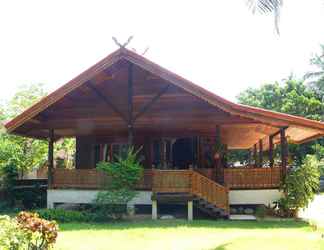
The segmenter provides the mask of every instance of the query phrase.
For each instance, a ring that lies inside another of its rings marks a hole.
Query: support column
[[[50,190],[53,184],[53,177],[54,159],[54,130],[52,129],[49,130],[48,145],[48,187]]]
[[[257,146],[255,143],[253,150],[254,163],[254,167],[257,167],[258,166],[257,151]]]
[[[281,151],[281,173],[282,181],[284,181],[286,176],[288,161],[288,145],[287,140],[285,134],[285,130],[283,127],[280,131],[280,135]]]
[[[220,152],[220,149],[222,146],[220,131],[220,126],[218,125],[217,124],[216,129],[215,144],[218,145],[219,148],[214,153],[214,160],[216,171],[216,181],[221,184],[225,183],[224,182],[224,176],[222,162],[223,157],[222,153],[224,152]]]
[[[269,159],[270,167],[272,168],[274,165],[273,148],[274,144],[273,143],[273,136],[269,136]]]
[[[192,221],[193,219],[193,201],[188,201],[188,221]]]
[[[130,63],[128,67],[128,144],[130,147],[133,146],[133,106],[133,64]]]
[[[259,162],[259,164],[260,169],[263,165],[263,145],[262,140],[259,140],[259,160],[258,164]]]
[[[248,165],[251,166],[252,164],[252,149],[247,150],[249,151],[248,154]]]
[[[153,220],[157,220],[158,216],[157,207],[157,200],[152,200],[152,218]]]

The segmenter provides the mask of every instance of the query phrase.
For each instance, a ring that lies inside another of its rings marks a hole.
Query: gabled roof
[[[64,85],[44,98],[4,125],[10,133],[15,133],[15,130],[55,103],[62,99],[66,95],[84,84],[91,79],[97,74],[115,64],[122,59],[128,61],[149,72],[171,83],[193,95],[198,97],[215,106],[231,114],[246,118],[250,118],[263,123],[278,127],[284,127],[289,126],[295,134],[306,132],[304,135],[297,136],[292,141],[296,143],[301,143],[311,139],[315,139],[324,135],[324,123],[297,116],[281,113],[231,102],[211,92],[152,62],[144,57],[124,48],[121,48],[111,54]],[[292,137],[289,133],[288,128],[288,136]]]

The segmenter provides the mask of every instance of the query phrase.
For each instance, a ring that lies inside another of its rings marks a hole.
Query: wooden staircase
[[[229,192],[228,188],[222,185],[195,171],[193,171],[191,176],[192,180],[191,185],[191,193],[196,197],[195,200],[194,205],[203,212],[214,218],[220,218],[218,217],[227,218],[229,215],[229,205],[228,194]]]
[[[228,195],[229,191],[228,188],[193,170],[154,170],[152,188],[153,193],[159,194],[168,193],[169,197],[173,193],[179,195],[179,193],[188,194],[192,196],[194,201],[194,205],[203,212],[214,218],[224,217],[222,218],[229,217],[229,201]]]

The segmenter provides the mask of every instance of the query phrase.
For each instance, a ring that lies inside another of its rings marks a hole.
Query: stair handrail
[[[192,194],[196,195],[204,199],[210,203],[218,207],[224,209],[225,213],[229,213],[229,196],[228,198],[229,191],[228,187],[222,185],[196,171],[192,170],[191,177],[191,190]],[[219,197],[220,197],[224,198],[222,202],[219,201]],[[197,178],[201,180],[197,181],[196,180]]]

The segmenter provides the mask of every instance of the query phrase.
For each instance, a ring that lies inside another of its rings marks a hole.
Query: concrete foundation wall
[[[49,208],[53,208],[55,203],[61,203],[88,204],[93,203],[99,190],[87,190],[59,189],[49,189],[51,190],[47,190],[47,207]],[[139,191],[137,196],[132,200],[129,202],[128,206],[134,205],[136,204],[147,205],[151,205],[151,198],[152,192],[148,191]]]
[[[266,189],[262,190],[231,190],[229,193],[229,202],[231,205],[242,204],[262,204],[267,205],[271,204],[281,198],[283,194],[277,189]]]
[[[283,195],[280,191],[276,189],[267,189],[263,190],[231,190],[229,193],[229,201],[230,205],[243,204],[261,204],[268,205],[279,199]],[[79,203],[86,204],[93,203],[99,190],[89,190],[57,189],[47,190],[47,208],[53,208],[55,203],[73,203],[77,204]],[[139,205],[151,205],[152,203],[151,199],[152,191],[139,191],[137,196],[133,200],[128,203],[128,206]]]

